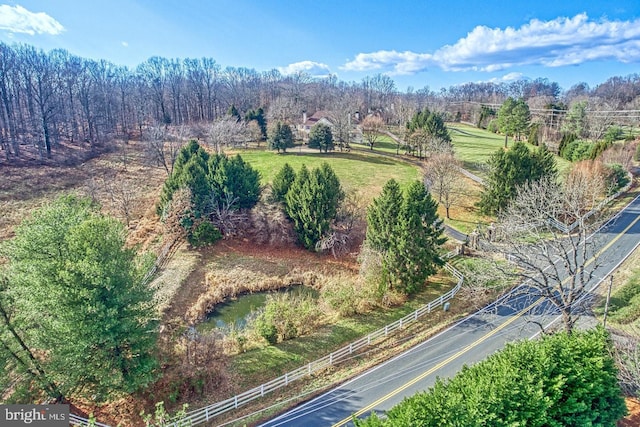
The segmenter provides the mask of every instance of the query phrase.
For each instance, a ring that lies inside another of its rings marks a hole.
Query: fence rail
[[[566,224],[554,218],[549,218],[548,223],[563,233],[567,234],[571,232],[581,224],[596,213],[603,209],[603,208],[613,200],[617,198],[624,193],[628,191],[633,183],[633,175],[628,172],[629,182],[617,192],[603,200],[594,208],[585,214],[582,218],[577,220],[570,224]]]
[[[387,337],[397,330],[415,322],[424,315],[441,306],[456,295],[462,286],[464,279],[464,275],[447,262],[443,267],[457,279],[456,285],[449,291],[404,317],[381,328],[317,360],[311,362],[282,376],[230,398],[190,412],[183,419],[167,424],[174,427],[195,425],[210,421],[215,417],[244,405],[267,394],[302,378],[307,377],[346,360],[356,352],[375,343],[383,337]],[[456,255],[454,251],[446,254],[443,258],[450,258]]]

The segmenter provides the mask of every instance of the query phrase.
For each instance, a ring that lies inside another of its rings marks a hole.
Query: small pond
[[[207,318],[196,326],[196,330],[200,332],[207,332],[214,329],[228,329],[234,325],[237,329],[242,329],[249,318],[266,304],[267,296],[276,293],[287,293],[293,295],[318,297],[318,291],[310,287],[301,285],[295,285],[275,291],[251,293],[238,296],[238,297],[217,305],[213,311],[208,314]]]

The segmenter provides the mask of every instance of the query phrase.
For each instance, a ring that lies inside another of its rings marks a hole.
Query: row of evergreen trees
[[[230,158],[221,154],[210,155],[194,139],[179,151],[172,173],[165,181],[157,209],[159,215],[166,216],[171,208],[171,202],[176,191],[182,188],[188,188],[192,202],[186,212],[181,212],[181,225],[187,230],[187,234],[192,244],[211,243],[224,232],[224,219],[235,211],[252,208],[259,200],[261,190],[259,173],[243,160],[240,155]],[[211,227],[211,221],[217,227],[217,231]]]

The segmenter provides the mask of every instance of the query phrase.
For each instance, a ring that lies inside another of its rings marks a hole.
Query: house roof
[[[330,116],[326,111],[321,110],[314,113],[312,116],[308,117],[304,124],[306,126],[312,127],[314,125],[319,121],[323,119],[325,119],[332,123],[333,123],[333,121]]]

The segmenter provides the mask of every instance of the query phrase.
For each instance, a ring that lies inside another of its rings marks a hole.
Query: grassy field
[[[366,204],[379,195],[384,185],[389,179],[394,178],[403,186],[414,180],[421,179],[418,168],[403,161],[378,155],[356,151],[342,152],[337,151],[325,154],[314,152],[301,151],[293,150],[284,154],[280,154],[270,151],[248,150],[239,152],[243,159],[260,172],[262,184],[270,183],[285,163],[289,163],[297,171],[304,163],[309,169],[318,167],[324,162],[328,162],[338,176],[345,191],[355,191]]]
[[[459,123],[453,124],[449,123],[448,126],[452,138],[456,156],[463,164],[464,168],[480,176],[485,176],[487,169],[486,164],[491,155],[504,146],[504,136],[495,134],[475,127]],[[571,163],[566,160],[556,156],[556,160],[560,174],[562,175],[570,169]],[[507,145],[511,146],[514,140],[510,137]]]

